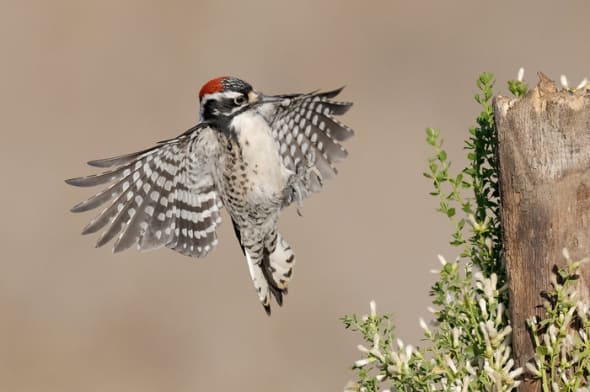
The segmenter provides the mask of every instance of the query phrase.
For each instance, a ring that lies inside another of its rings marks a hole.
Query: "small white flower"
[[[448,290],[445,294],[445,303],[448,304],[452,303],[454,299],[454,294],[449,291]]]
[[[359,344],[357,347],[358,350],[363,353],[368,353],[370,350],[364,346]]]
[[[552,344],[555,344],[557,337],[557,329],[554,324],[551,324],[548,329],[550,340]]]
[[[419,321],[420,326],[428,336],[429,334],[430,336],[431,332],[427,324],[424,320],[425,319],[420,318]]]
[[[482,298],[481,297],[478,301],[478,304],[481,310],[483,318],[487,320],[488,318],[487,305],[484,299]]]
[[[490,377],[490,378],[494,379],[496,374],[495,370],[491,367],[489,361],[486,359],[485,358],[484,365],[484,370]]]
[[[568,311],[565,316],[565,318],[563,324],[564,329],[566,329],[569,325],[573,317],[574,312],[576,311],[576,307],[574,306],[572,306]],[[577,295],[577,292],[573,292],[576,293]]]
[[[445,362],[447,365],[451,370],[453,374],[456,374],[457,372],[457,368],[454,362],[449,356],[445,356]]]
[[[434,308],[430,306],[428,308],[427,306],[427,311],[434,314],[435,313],[438,311]]]
[[[381,351],[377,348],[374,348],[370,350],[370,354],[375,358],[382,362],[385,362],[385,358]]]
[[[375,361],[375,359],[373,358],[364,358],[366,359],[357,360],[355,363],[355,367],[359,368],[362,367],[363,367],[370,363]]]
[[[588,83],[588,80],[589,79],[585,78],[580,82],[576,88],[570,88],[568,82],[567,78],[565,75],[561,75],[560,80],[561,84],[563,88],[571,91],[584,88]],[[569,260],[569,256],[565,258]]]
[[[513,366],[514,365],[514,361],[511,359],[506,362],[502,369],[504,372],[508,372]]]
[[[490,339],[486,326],[483,322],[480,322],[480,329],[483,335],[485,341],[486,347],[486,351],[489,355],[490,354],[493,352],[493,349],[491,345]]]
[[[569,89],[568,81],[566,76],[565,75],[561,75],[560,78],[560,82],[563,88],[568,89]]]
[[[527,362],[525,366],[529,371],[531,373],[538,377],[542,376],[541,375],[540,372],[536,366],[532,363],[531,362]]]
[[[502,322],[503,317],[504,313],[504,304],[500,302],[497,307],[496,312],[496,321],[495,319],[496,325],[500,325]]]
[[[510,325],[507,325],[498,335],[498,339],[503,339],[507,336],[511,334],[512,330]]]
[[[377,333],[374,334],[373,343],[373,348],[375,348],[379,346],[380,338],[379,334]]]
[[[511,342],[505,342],[500,346],[498,350],[503,352],[503,354],[501,360],[500,365],[504,364],[505,370],[506,371],[507,371],[514,367],[514,361],[511,357],[511,347],[505,344]]]
[[[470,383],[472,382],[473,378],[469,376],[465,376],[462,380],[463,388],[462,386],[461,392],[467,392],[469,389]]]
[[[564,247],[562,250],[562,254],[565,259],[569,262],[571,261],[570,254],[567,248]],[[565,78],[566,77],[562,75],[562,77],[563,77]],[[567,79],[566,82],[567,84]]]
[[[490,277],[490,290],[495,290],[497,286],[498,278],[496,273],[492,273]],[[491,293],[490,296],[491,298]]]
[[[522,67],[518,70],[517,79],[520,82],[522,82],[524,78],[524,73],[525,71],[523,67]]]
[[[543,342],[545,346],[548,353],[548,354],[552,355],[553,353],[553,348],[551,344],[549,335],[548,334],[544,334],[543,337]]]
[[[479,226],[479,225],[476,220],[473,214],[469,214],[468,216],[468,220],[469,220],[475,231]]]
[[[493,242],[491,238],[486,238],[485,240],[485,244],[490,254],[493,248]]]
[[[444,266],[448,263],[447,262],[443,256],[439,254],[438,257],[437,255],[439,261],[442,266]]]
[[[453,347],[459,347],[459,338],[461,334],[461,329],[457,327],[455,327],[452,329],[453,341]]]
[[[404,345],[403,341],[399,338],[398,339],[397,337],[396,342],[398,346],[399,350],[403,350],[404,349]]]
[[[480,271],[479,271],[474,274],[475,284],[476,288],[483,291],[484,290],[483,283],[485,279],[483,275]]]

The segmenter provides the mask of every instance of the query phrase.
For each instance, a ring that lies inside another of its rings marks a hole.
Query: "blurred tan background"
[[[343,328],[338,318],[347,313],[367,313],[370,299],[375,299],[380,310],[395,313],[398,335],[412,344],[420,344],[419,316],[428,318],[429,290],[438,252],[454,259],[457,252],[447,245],[450,226],[435,212],[436,200],[427,195],[431,186],[421,175],[430,151],[424,143],[424,127],[441,127],[456,168],[463,163],[462,141],[479,110],[472,99],[476,75],[485,70],[497,73],[497,90],[506,93],[505,80],[515,77],[518,67],[526,67],[528,82],[536,81],[535,72],[540,69],[556,79],[564,72],[574,85],[590,73],[588,1],[481,2],[477,1],[209,1],[2,1],[0,21],[0,75],[2,204],[0,282],[0,391],[308,391],[339,391],[353,374],[348,367],[360,356],[355,347],[359,337]],[[141,254],[134,250],[113,256],[109,248],[93,249],[97,236],[81,237],[79,232],[93,214],[72,215],[67,209],[93,192],[66,186],[63,179],[95,172],[84,161],[134,151],[180,133],[195,123],[198,111],[197,93],[203,82],[225,73],[243,78],[265,93],[291,93],[348,85],[341,97],[356,103],[344,120],[357,131],[348,143],[349,159],[339,165],[340,175],[304,205],[304,219],[289,210],[281,221],[282,232],[297,252],[298,263],[285,305],[267,318],[255,295],[244,260],[227,218],[220,230],[221,245],[205,259],[189,259],[167,249]]]

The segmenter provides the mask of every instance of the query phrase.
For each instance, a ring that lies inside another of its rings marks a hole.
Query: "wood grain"
[[[550,288],[549,280],[553,266],[564,264],[562,249],[566,246],[574,260],[590,255],[590,90],[567,91],[558,89],[553,81],[539,72],[540,83],[524,97],[516,99],[498,96],[493,101],[498,138],[499,175],[502,210],[503,237],[510,298],[510,313],[513,330],[513,346],[518,365],[523,366],[534,354],[532,343],[525,321],[535,315],[542,316],[542,298],[540,294]],[[582,297],[589,299],[590,270],[586,267],[579,282]],[[535,391],[540,389],[536,383],[526,382],[521,387],[521,391]]]

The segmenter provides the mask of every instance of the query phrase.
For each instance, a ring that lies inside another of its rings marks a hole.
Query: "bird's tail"
[[[280,306],[283,302],[283,295],[287,293],[288,284],[292,276],[293,269],[295,262],[295,255],[288,243],[282,237],[279,233],[274,231],[265,238],[264,244],[258,247],[245,247],[244,251],[247,259],[251,277],[260,300],[266,311],[270,315],[271,310],[270,305],[270,297],[272,295]]]

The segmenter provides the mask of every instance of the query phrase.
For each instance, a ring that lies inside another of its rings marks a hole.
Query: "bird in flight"
[[[104,206],[102,210],[83,230],[84,235],[104,229],[97,242],[97,248],[115,238],[113,252],[122,251],[136,244],[139,250],[167,247],[188,256],[203,257],[217,245],[216,227],[220,224],[222,206],[229,213],[237,238],[247,261],[249,272],[260,301],[270,316],[271,295],[280,306],[293,272],[295,260],[294,252],[278,231],[277,226],[281,210],[294,203],[299,207],[305,197],[320,190],[325,180],[336,175],[335,163],[348,155],[340,143],[353,135],[353,131],[334,116],[344,114],[353,104],[334,100],[342,89],[326,92],[269,96],[259,92],[246,82],[237,78],[225,76],[210,80],[200,89],[200,122],[175,138],[163,141],[150,148],[134,153],[87,162],[91,166],[108,169],[102,173],[65,180],[68,184],[82,187],[105,186],[100,192],[73,207],[70,211],[81,212]]]

